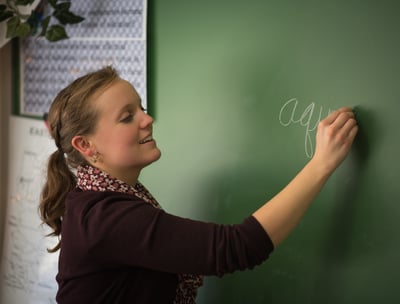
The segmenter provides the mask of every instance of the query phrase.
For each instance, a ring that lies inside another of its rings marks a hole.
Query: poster
[[[9,179],[7,209],[5,225],[4,247],[0,272],[0,304],[9,304],[32,303],[32,304],[55,303],[55,293],[57,289],[55,278],[57,267],[58,253],[49,254],[46,249],[54,247],[58,240],[45,237],[50,231],[47,227],[41,225],[38,210],[38,205],[41,189],[44,181],[45,171],[48,156],[56,149],[54,144],[50,137],[45,125],[42,121],[19,117],[11,117],[10,128],[9,155],[12,155],[12,159],[9,163]]]
[[[34,38],[24,39],[20,45],[20,97],[19,114],[41,117],[48,110],[49,106],[59,91],[78,77],[107,65],[113,65],[120,74],[121,78],[128,80],[135,88],[141,97],[143,107],[147,109],[146,78],[146,23],[147,1],[142,0],[92,1],[72,1],[71,11],[85,18],[83,22],[65,27],[70,38],[54,43],[49,42],[42,38]]]

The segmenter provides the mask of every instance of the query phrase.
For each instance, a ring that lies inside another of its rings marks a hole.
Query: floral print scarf
[[[155,199],[145,187],[139,182],[134,187],[128,184],[111,176],[107,173],[97,168],[90,165],[80,165],[77,170],[77,187],[84,191],[110,191],[126,193],[139,197],[156,208],[162,208]],[[174,304],[194,304],[197,293],[197,289],[203,284],[203,277],[201,276],[184,274],[178,274],[179,281]]]

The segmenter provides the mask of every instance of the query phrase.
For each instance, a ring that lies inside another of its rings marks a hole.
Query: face
[[[159,159],[161,154],[152,135],[152,125],[153,121],[152,117],[146,114],[142,109],[139,96],[131,84],[124,80],[119,79],[113,83],[97,96],[93,100],[95,108],[99,111],[99,119],[95,133],[87,137],[91,145],[99,154],[99,160],[95,165],[115,177],[128,183],[132,184],[136,182],[142,168]]]

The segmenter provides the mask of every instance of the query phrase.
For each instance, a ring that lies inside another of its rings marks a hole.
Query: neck
[[[110,175],[110,176],[126,183],[132,186],[134,186],[137,184],[140,173],[140,170],[136,168],[127,169],[121,170],[115,170],[107,168],[98,163],[94,164],[91,164],[92,166],[97,168],[105,172]]]

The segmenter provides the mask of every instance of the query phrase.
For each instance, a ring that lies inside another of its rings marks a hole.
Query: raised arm
[[[319,123],[316,138],[316,149],[313,157],[289,184],[275,196],[254,213],[253,215],[263,227],[270,237],[276,248],[291,232],[297,225],[310,205],[329,177],[345,158],[350,149],[358,130],[357,124],[351,108],[342,108],[332,113]]]

